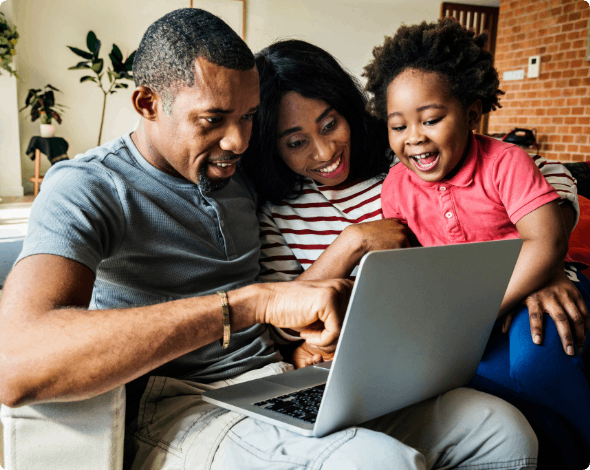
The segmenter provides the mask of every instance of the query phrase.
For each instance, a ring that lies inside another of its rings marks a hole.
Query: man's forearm
[[[130,381],[169,361],[222,338],[222,314],[220,298],[216,295],[179,300],[163,304],[118,310],[88,310],[80,308],[60,308],[49,310],[27,308],[24,312],[16,291],[12,296],[9,283],[0,309],[2,326],[0,345],[0,397],[5,404],[16,406],[34,402],[79,400],[100,394]],[[259,299],[257,286],[249,286],[228,294],[231,310],[231,324],[233,332],[255,323],[255,304]]]

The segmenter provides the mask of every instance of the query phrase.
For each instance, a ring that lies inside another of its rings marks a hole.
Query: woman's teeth
[[[322,169],[314,170],[320,173],[330,173],[336,170],[340,165],[341,161],[341,157],[339,157],[337,161],[330,166]]]

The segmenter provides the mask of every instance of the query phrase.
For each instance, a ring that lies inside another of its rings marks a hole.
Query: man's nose
[[[220,142],[220,146],[222,150],[233,152],[233,153],[238,155],[244,153],[247,149],[250,137],[251,127],[237,124],[234,125],[230,125],[226,130],[223,137]]]

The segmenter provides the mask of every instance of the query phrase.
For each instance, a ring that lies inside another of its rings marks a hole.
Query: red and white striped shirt
[[[364,222],[383,219],[381,207],[381,190],[385,175],[356,183],[334,187],[318,185],[310,179],[306,179],[299,198],[285,200],[277,205],[266,202],[259,212],[261,247],[261,280],[268,282],[292,280],[308,268],[348,225]],[[579,216],[579,208],[575,180],[561,163],[550,162],[536,155],[533,159],[549,183],[555,188],[562,199],[571,202],[576,212],[576,223]],[[350,276],[356,276],[357,266]]]

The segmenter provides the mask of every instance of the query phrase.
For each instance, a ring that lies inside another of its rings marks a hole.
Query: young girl
[[[374,49],[374,59],[365,69],[368,90],[373,96],[368,106],[376,116],[387,121],[390,146],[403,165],[394,165],[383,184],[382,205],[384,217],[401,219],[413,232],[423,246],[494,240],[520,237],[524,243],[499,313],[500,318],[517,306],[523,299],[546,283],[562,265],[567,246],[567,235],[555,192],[544,180],[530,156],[518,147],[485,136],[473,134],[484,114],[499,107],[499,80],[490,53],[484,50],[485,36],[476,36],[448,18],[437,23],[403,26],[381,46]],[[478,372],[480,387],[518,403],[522,400],[550,407],[580,436],[586,463],[590,450],[590,387],[584,377],[582,360],[571,345],[563,354],[557,330],[551,321],[547,321],[545,338],[535,334],[532,343],[528,338],[528,316],[525,309],[515,319],[507,339],[499,334],[500,326],[494,331]],[[573,280],[582,292],[590,293],[588,280],[576,272]]]

